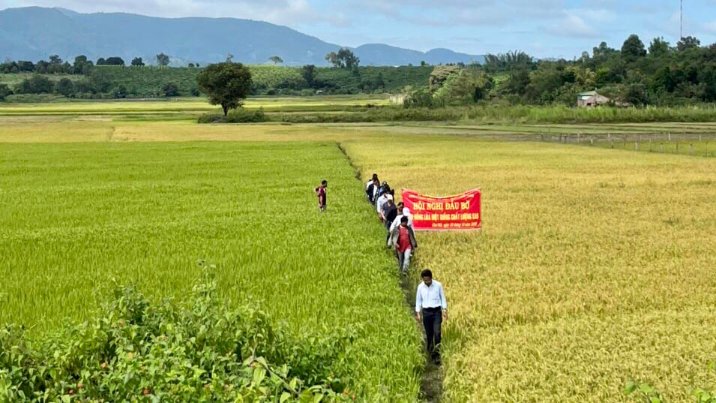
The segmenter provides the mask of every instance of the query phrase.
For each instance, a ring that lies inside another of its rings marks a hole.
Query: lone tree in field
[[[157,63],[160,67],[165,67],[169,65],[170,61],[170,57],[163,53],[159,53],[161,54],[156,55]]]
[[[251,74],[248,68],[239,63],[226,62],[224,63],[212,64],[205,68],[197,77],[198,87],[203,93],[207,94],[212,105],[221,105],[225,116],[227,115],[229,110],[237,108],[241,106],[243,101],[249,94],[252,84]]]
[[[338,68],[352,69],[358,67],[360,60],[350,49],[346,48],[342,48],[337,52],[331,52],[326,55],[325,59],[335,67]]]
[[[269,58],[270,61],[274,63],[274,65],[283,64],[283,62],[284,62],[282,58],[278,56],[273,56]]]

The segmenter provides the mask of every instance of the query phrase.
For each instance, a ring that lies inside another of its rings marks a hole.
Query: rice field
[[[37,334],[89,316],[114,282],[134,282],[155,299],[171,295],[180,300],[197,277],[194,261],[205,258],[218,264],[221,293],[230,301],[252,301],[299,332],[319,333],[325,328],[359,328],[359,336],[346,364],[364,400],[416,401],[419,395],[420,337],[407,309],[391,259],[381,249],[382,230],[365,204],[352,167],[335,145],[340,144],[364,176],[377,172],[395,188],[412,188],[431,195],[454,194],[477,186],[483,190],[483,230],[478,233],[420,233],[416,268],[430,267],[445,286],[452,314],[444,326],[443,401],[637,401],[623,392],[628,381],[649,383],[669,401],[695,401],[694,388],[716,389],[716,275],[716,160],[712,158],[536,140],[539,133],[636,136],[667,131],[707,135],[716,127],[710,123],[543,125],[485,125],[466,122],[458,124],[197,125],[189,121],[130,121],[105,115],[68,114],[60,116],[0,116],[0,225],[0,253],[3,257],[0,322],[26,322]],[[329,214],[318,216],[312,189],[325,176],[329,181]],[[287,231],[284,239],[271,231]]]
[[[388,256],[374,251],[383,231],[374,225],[371,209],[365,205],[352,169],[334,143],[118,143],[104,142],[59,144],[0,144],[1,207],[0,212],[0,279],[0,323],[25,324],[37,337],[69,323],[91,318],[117,285],[134,284],[145,294],[157,300],[170,296],[181,301],[201,276],[196,261],[204,260],[217,265],[220,293],[230,303],[250,303],[306,337],[323,334],[328,329],[354,334],[355,340],[336,369],[337,375],[349,379],[350,389],[370,400],[415,400],[422,360],[419,354],[419,339]],[[330,180],[329,212],[319,214],[312,188],[325,176]]]
[[[623,389],[629,380],[650,383],[670,401],[690,401],[694,387],[716,387],[716,375],[712,370],[716,357],[715,323],[716,281],[712,271],[716,266],[716,163],[713,159],[640,153],[562,144],[489,142],[467,138],[432,138],[423,136],[406,139],[387,139],[343,144],[364,173],[377,171],[395,186],[421,190],[429,194],[452,194],[477,186],[483,190],[483,233],[457,233],[421,234],[420,266],[431,267],[446,288],[452,311],[446,330],[445,398],[449,401],[626,401]]]

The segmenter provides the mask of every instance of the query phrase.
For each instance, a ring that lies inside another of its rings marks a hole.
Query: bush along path
[[[435,364],[424,354],[425,360],[420,387],[422,401],[432,403],[441,401],[444,373],[441,367]],[[395,273],[399,276],[400,285],[404,295],[406,304],[410,315],[414,317],[414,311],[416,292],[420,279],[410,275],[413,271],[407,275],[398,275],[397,263],[395,263]],[[339,142],[337,145],[355,172],[355,177],[362,186],[364,183],[360,169],[356,166],[343,146]],[[421,333],[424,341],[424,330],[421,324],[416,324],[417,331]],[[415,258],[413,261],[414,266],[419,261]]]
[[[162,401],[281,401],[317,402],[344,401],[356,399],[332,373],[332,367],[350,342],[350,336],[329,335],[321,339],[299,340],[280,327],[273,326],[271,320],[264,313],[245,307],[229,312],[216,296],[216,282],[206,266],[204,280],[195,287],[192,303],[183,309],[169,303],[153,305],[133,288],[118,289],[114,300],[95,321],[67,329],[35,344],[26,338],[21,328],[11,327],[0,329],[0,401]]]

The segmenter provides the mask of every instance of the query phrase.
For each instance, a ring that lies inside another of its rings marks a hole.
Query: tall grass
[[[338,113],[325,115],[308,111],[300,115],[280,115],[274,118],[276,120],[295,123],[387,122],[394,121],[432,121],[518,124],[523,123],[548,124],[623,123],[669,122],[711,122],[716,120],[716,107],[712,105],[703,105],[688,107],[613,108],[609,107],[595,108],[572,108],[561,106],[512,106],[487,104],[471,107],[419,108],[382,107],[357,113]]]

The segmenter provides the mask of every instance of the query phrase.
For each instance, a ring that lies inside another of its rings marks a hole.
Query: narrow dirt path
[[[426,363],[424,367],[421,382],[421,401],[432,403],[440,402],[442,396],[443,376],[443,372],[442,368],[434,364],[426,357]],[[409,309],[410,314],[414,316],[414,311],[415,295],[419,279],[409,276],[400,276],[400,285],[404,295],[407,308]],[[363,185],[362,175],[340,142],[337,146],[355,172],[355,176],[361,185]],[[416,329],[424,336],[422,325],[416,324]]]

